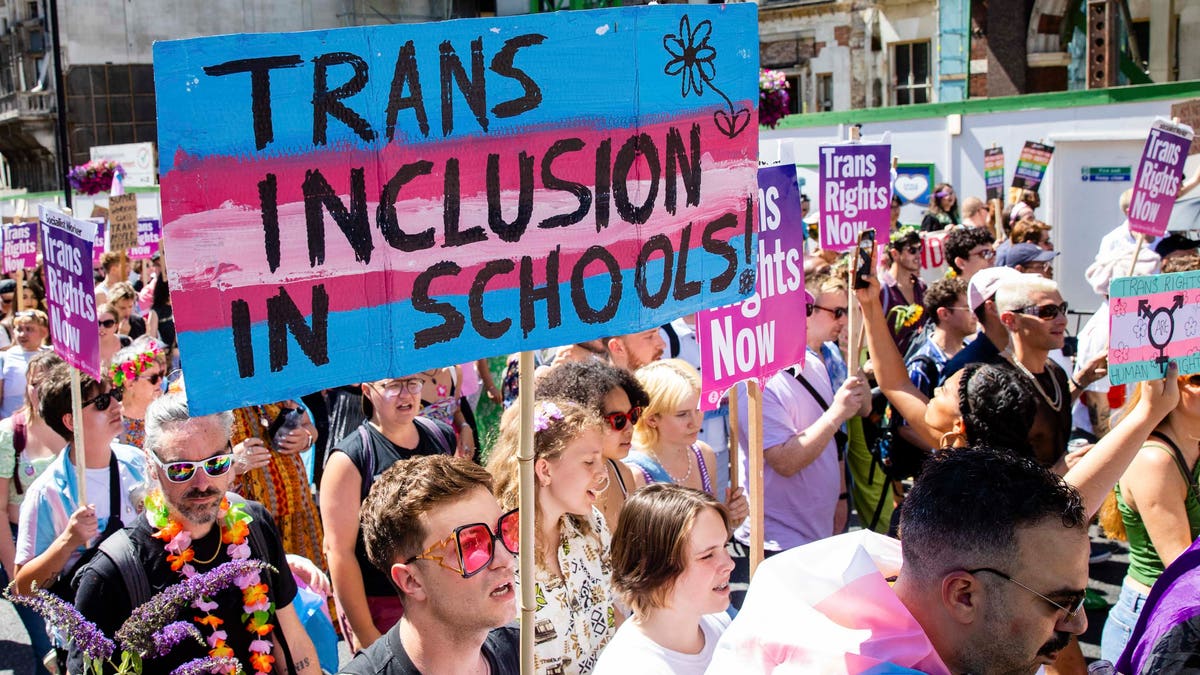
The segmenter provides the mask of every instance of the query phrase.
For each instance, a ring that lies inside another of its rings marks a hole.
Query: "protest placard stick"
[[[23,296],[23,291],[24,279],[23,268],[16,271],[15,305],[17,313],[24,309]]]
[[[854,253],[850,254],[848,267],[847,292],[848,299],[847,308],[847,324],[846,328],[849,338],[848,351],[851,356],[847,361],[850,376],[856,374],[856,366],[853,362],[852,355],[857,354],[858,340],[858,332],[855,327],[859,324],[860,315],[857,315],[860,311],[854,291],[857,260]],[[855,144],[860,140],[860,126],[852,125],[849,130],[849,140]],[[896,166],[894,159],[892,167]]]
[[[519,523],[519,549],[521,604],[520,625],[521,636],[520,649],[521,675],[534,675],[534,622],[536,607],[536,598],[534,584],[535,560],[535,511],[533,410],[534,406],[534,360],[532,351],[521,351],[518,360],[519,380],[520,426],[518,459],[520,484],[519,491],[520,510]]]
[[[728,457],[729,465],[729,488],[736,489],[739,485],[739,479],[740,463],[738,454],[739,446],[739,421],[737,388],[735,387],[728,392],[729,422]]]
[[[1134,276],[1137,266],[1138,259],[1140,255],[1140,252],[1145,243],[1145,235],[1139,232],[1136,236],[1136,242],[1135,247],[1127,276]]]
[[[86,460],[84,450],[84,435],[82,415],[82,398],[80,373],[78,369],[71,367],[72,424],[73,428],[73,443],[74,457],[72,461],[76,463],[78,506],[87,506],[86,481]]]
[[[746,450],[749,466],[747,480],[749,489],[751,546],[749,551],[750,561],[749,571],[751,578],[764,557],[764,530],[763,481],[764,466],[762,416],[762,395],[757,380],[750,380],[747,384],[748,408],[748,442]]]

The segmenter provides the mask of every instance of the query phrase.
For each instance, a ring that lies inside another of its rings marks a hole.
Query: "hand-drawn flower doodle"
[[[730,138],[736,137],[747,127],[752,117],[752,111],[747,108],[735,108],[730,98],[714,84],[716,51],[709,43],[712,32],[712,23],[708,20],[702,21],[692,28],[689,16],[685,14],[681,18],[677,34],[666,34],[663,39],[664,47],[671,57],[664,68],[664,74],[681,77],[681,97],[685,98],[693,93],[698,97],[704,95],[705,85],[723,99],[728,107],[728,111],[721,109],[714,112],[714,123],[723,134]]]
[[[1197,334],[1197,330],[1200,326],[1194,317],[1186,321],[1184,325],[1184,332],[1189,337],[1193,337]]]
[[[1138,339],[1145,339],[1147,332],[1149,320],[1140,320],[1134,325],[1133,332]]]

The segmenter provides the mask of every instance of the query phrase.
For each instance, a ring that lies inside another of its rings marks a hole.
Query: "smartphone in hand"
[[[857,248],[856,274],[854,284],[855,289],[864,289],[870,286],[868,279],[874,272],[874,257],[876,249],[876,231],[872,228],[862,230],[859,236]]]

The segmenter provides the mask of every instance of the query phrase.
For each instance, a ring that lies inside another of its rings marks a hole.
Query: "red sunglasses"
[[[629,424],[636,425],[642,413],[642,407],[638,406],[634,406],[628,412],[615,412],[604,415],[603,418],[610,426],[615,431],[621,431]]]
[[[506,550],[514,556],[519,553],[519,509],[514,509],[500,516],[494,530],[485,523],[475,523],[459,526],[446,538],[435,543],[420,554],[405,560],[405,564],[410,564],[417,560],[428,560],[437,561],[439,565],[460,574],[464,578],[469,578],[487,568],[494,561],[495,551],[495,543],[498,539]],[[446,555],[432,555],[433,551],[451,544],[455,544],[458,567],[453,567],[445,562]]]

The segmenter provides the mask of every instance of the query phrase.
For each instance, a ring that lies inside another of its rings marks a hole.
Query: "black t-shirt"
[[[364,475],[371,469],[371,478],[364,482],[360,497],[365,499],[370,486],[379,475],[398,461],[424,455],[448,454],[454,451],[453,430],[443,423],[427,419],[426,422],[436,425],[442,439],[435,439],[430,430],[420,423],[416,424],[419,439],[416,448],[401,448],[390,441],[367,420],[352,431],[335,446],[331,452],[344,452],[358,470],[360,475]],[[391,597],[395,592],[389,579],[371,563],[366,554],[361,528],[356,538],[355,553],[362,573],[365,595]],[[363,443],[362,431],[366,432],[369,442],[370,458]]]
[[[944,383],[955,373],[972,363],[980,363],[992,365],[1000,365],[1008,363],[1000,351],[990,339],[981,332],[974,340],[950,359],[943,368],[940,378],[939,385]]]
[[[105,555],[98,555],[77,575],[78,585],[75,605],[83,615],[111,638],[131,613],[130,600],[120,573],[115,564]],[[247,500],[245,509],[254,519],[250,527],[259,529],[268,549],[265,553],[252,550],[252,558],[265,560],[277,570],[263,572],[262,578],[269,588],[269,594],[277,609],[291,605],[297,589],[286,560],[280,537],[269,514],[261,504]],[[163,542],[151,536],[156,529],[140,516],[135,525],[127,530],[139,560],[143,561],[152,596],[183,580],[182,575],[170,569]],[[220,606],[212,613],[224,621],[220,627],[227,635],[227,643],[249,673],[249,644],[256,637],[246,630],[242,620],[243,606],[241,590],[234,584],[212,598]],[[144,660],[145,675],[166,674],[190,660],[207,656],[208,647],[186,638],[166,656]],[[192,542],[193,551],[202,559],[207,559],[218,545],[222,550],[210,564],[192,563],[198,573],[204,573],[230,560],[220,539],[220,529],[214,526],[206,536]],[[72,649],[69,672],[83,672],[79,655]],[[191,606],[181,610],[179,620],[190,620],[201,613]],[[272,637],[279,638],[278,619],[272,614],[271,622],[275,627]],[[206,639],[213,632],[209,626],[197,626]],[[275,653],[276,660],[283,663],[283,654]]]
[[[342,675],[422,675],[408,656],[401,642],[398,623],[382,637],[361,653],[338,672]],[[517,626],[511,625],[493,629],[488,635],[480,650],[489,665],[491,675],[519,675],[520,630]]]
[[[1029,437],[1038,463],[1048,468],[1053,467],[1066,452],[1073,421],[1068,377],[1062,368],[1052,361],[1048,361],[1043,372],[1034,374],[1037,384],[1034,388],[1038,411]],[[1057,410],[1037,391],[1038,387],[1053,399],[1057,390],[1059,406]]]

